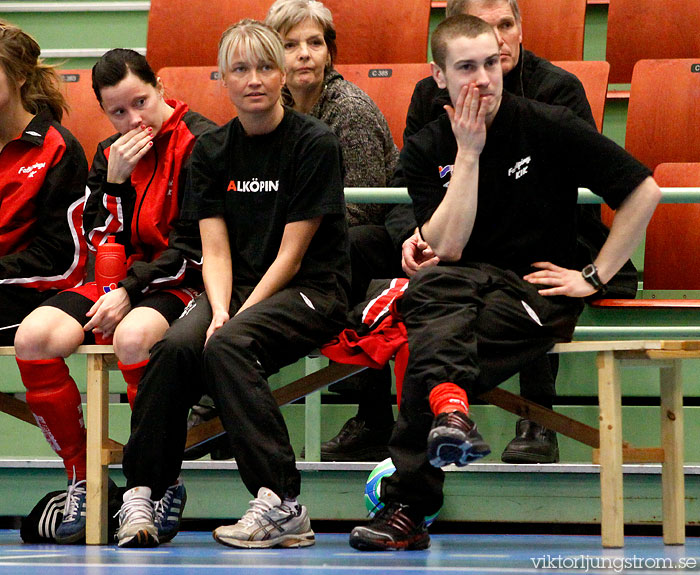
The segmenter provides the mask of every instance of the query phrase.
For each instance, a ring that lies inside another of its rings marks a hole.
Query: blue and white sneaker
[[[76,481],[75,472],[73,479],[68,485],[61,523],[56,529],[54,538],[58,544],[70,544],[82,542],[85,538],[86,526],[86,480]],[[117,488],[116,484],[110,478],[108,481],[108,488],[110,495],[116,492]]]
[[[75,481],[75,473],[73,479],[68,485],[62,521],[56,530],[55,535],[56,542],[60,544],[70,544],[79,542],[85,538],[86,522],[86,480]]]
[[[177,482],[167,489],[162,499],[155,503],[155,525],[157,529],[159,542],[164,543],[173,539],[179,531],[182,517],[187,498],[186,490],[182,479],[178,478]]]

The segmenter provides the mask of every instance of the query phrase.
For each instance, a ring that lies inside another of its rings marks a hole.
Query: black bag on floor
[[[62,521],[66,495],[65,491],[54,491],[47,494],[36,504],[27,517],[23,518],[21,522],[20,535],[22,539],[25,543],[48,543],[55,542],[55,531]]]
[[[66,499],[66,490],[62,491],[53,491],[48,493],[36,504],[27,517],[21,518],[20,537],[24,543],[55,543],[55,533],[63,518],[63,512]],[[108,504],[108,531],[111,539],[118,529],[118,520],[115,516],[119,511],[122,502],[122,498],[125,488],[110,489]]]

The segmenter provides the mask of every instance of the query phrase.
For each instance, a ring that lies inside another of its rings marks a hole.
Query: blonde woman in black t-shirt
[[[300,477],[284,420],[268,386],[266,377],[295,361],[341,330],[346,306],[349,270],[340,148],[334,135],[320,122],[282,106],[280,96],[285,77],[283,49],[277,33],[259,22],[244,20],[225,31],[220,44],[219,63],[222,79],[240,116],[200,138],[193,151],[186,203],[190,216],[199,220],[203,251],[203,274],[206,291],[154,348],[134,409],[131,436],[124,453],[124,470],[128,487],[120,517],[119,546],[132,547],[158,545],[158,536],[153,524],[152,499],[157,499],[179,474],[185,442],[187,409],[206,391],[214,397],[244,484],[255,497],[248,512],[234,525],[218,527],[213,535],[218,542],[238,548],[302,547],[315,544],[307,512],[296,500],[300,490]]]

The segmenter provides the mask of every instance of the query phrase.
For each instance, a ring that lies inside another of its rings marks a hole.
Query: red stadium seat
[[[556,61],[552,63],[562,68],[575,75],[583,84],[598,130],[602,132],[605,104],[608,83],[609,63],[601,61]]]
[[[518,4],[521,12],[522,22],[523,46],[537,55],[550,60],[582,60],[583,56],[584,31],[586,7],[586,0],[519,0]]]
[[[399,6],[380,0],[327,0],[323,3],[333,12],[337,33],[338,63],[383,62],[425,62],[427,58],[430,6],[426,0],[404,0]],[[154,70],[169,66],[215,66],[217,62],[217,47],[221,34],[227,27],[243,18],[263,19],[273,1],[263,2],[256,0],[220,0],[214,4],[199,0],[151,0],[148,24],[147,45],[147,58]]]
[[[642,60],[636,64],[632,78],[626,125],[625,148],[653,171],[658,164],[665,162],[700,162],[700,140],[697,136],[697,127],[700,123],[700,108],[697,104],[700,99],[700,57],[696,59],[658,60]],[[603,208],[604,222],[610,226],[611,218],[609,210]]]
[[[430,75],[430,65],[426,63],[394,64],[390,65],[370,64],[348,64],[335,66],[339,73],[347,80],[357,85],[369,95],[383,113],[389,125],[394,141],[400,149],[403,144],[403,133],[406,123],[406,115],[415,86],[418,81]]]
[[[700,309],[700,300],[688,298],[684,292],[691,290],[700,290],[700,222],[700,204],[659,204],[647,228],[645,242],[643,284],[644,291],[672,291],[679,292],[670,299],[664,294],[632,300],[600,300],[594,303],[595,307],[619,308]],[[697,163],[663,163],[658,165],[654,172],[654,178],[661,187],[700,187],[700,162]]]
[[[700,290],[700,204],[661,204],[657,208],[647,229],[644,265],[644,290]],[[693,187],[700,186],[700,162],[695,163],[663,163],[658,165],[653,174],[660,187]]]
[[[697,134],[700,120],[700,52],[697,59],[659,60],[644,60],[637,63],[632,78],[630,99],[627,118],[625,148],[652,170],[659,164],[665,162],[700,162],[700,139]]]
[[[75,70],[59,70],[59,74],[63,80],[62,88],[70,106],[70,111],[63,119],[62,124],[73,133],[83,147],[89,164],[91,164],[99,143],[116,132],[101,108],[92,89],[91,70],[73,69]]]
[[[219,78],[218,70],[210,66],[190,66],[186,67],[166,67],[159,70],[158,74],[165,88],[166,96],[186,102],[192,110],[199,113],[220,125],[224,124],[236,116],[237,112]]]
[[[606,59],[611,64],[610,83],[630,83],[634,66],[637,61],[644,59],[695,58],[700,62],[700,0],[610,0],[608,15]]]

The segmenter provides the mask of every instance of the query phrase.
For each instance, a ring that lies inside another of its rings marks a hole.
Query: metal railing
[[[22,2],[0,2],[0,12],[7,13],[61,12],[113,12],[150,11],[150,1],[125,1],[85,2],[34,2],[24,1]]]
[[[347,201],[358,203],[410,203],[410,198],[406,188],[380,188],[358,187],[345,188],[345,197]],[[662,193],[661,203],[700,203],[700,187],[661,187]],[[579,188],[579,203],[586,204],[601,204],[604,200],[585,188]]]

